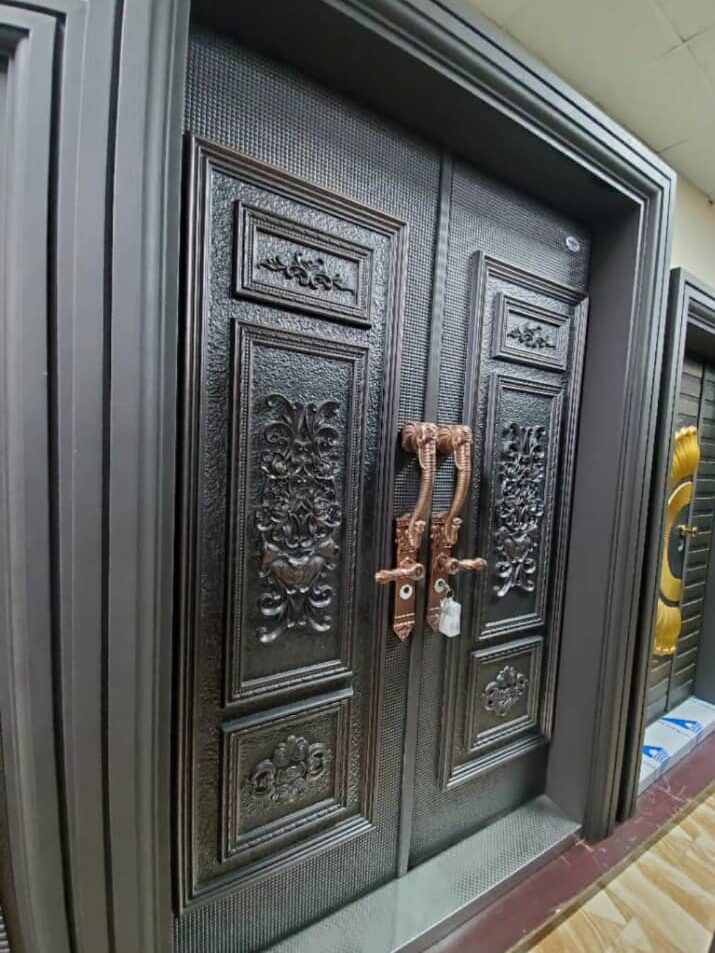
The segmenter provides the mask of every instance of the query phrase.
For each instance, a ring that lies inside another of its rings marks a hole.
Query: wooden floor
[[[695,806],[674,826],[625,867],[580,906],[534,944],[518,947],[531,953],[709,953],[715,930],[715,791]]]

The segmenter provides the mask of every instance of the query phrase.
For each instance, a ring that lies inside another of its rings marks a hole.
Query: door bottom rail
[[[267,953],[330,953],[348,950],[352,953],[419,953],[429,948],[511,888],[515,883],[570,846],[577,838],[579,825],[565,817],[548,797],[542,795],[396,879],[307,928],[268,948]]]

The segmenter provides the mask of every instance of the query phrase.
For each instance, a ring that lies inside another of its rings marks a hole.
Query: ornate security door
[[[189,56],[186,268],[177,617],[176,951],[256,951],[387,881],[420,860],[543,790],[544,757],[552,710],[585,314],[588,240],[578,228],[445,156],[439,150],[274,63],[195,30]],[[461,634],[449,641],[432,627],[447,585],[462,601]],[[436,338],[431,315],[444,311],[445,334]],[[425,413],[426,391],[432,389],[431,417]]]
[[[470,495],[465,499],[464,433],[443,457],[436,481],[432,525],[431,623],[436,624],[436,587],[445,579],[462,605],[461,634],[447,639],[428,625],[424,638],[409,864],[416,864],[543,791],[554,706],[582,367],[586,336],[589,238],[579,226],[509,191],[461,162],[453,163],[448,200],[441,209],[450,226],[445,247],[443,352],[440,379],[440,421],[460,422],[472,429]],[[454,515],[448,554],[454,574],[434,572],[436,552]]]

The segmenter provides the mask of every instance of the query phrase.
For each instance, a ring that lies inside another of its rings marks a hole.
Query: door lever
[[[404,514],[396,519],[396,568],[377,571],[374,580],[380,584],[397,583],[394,605],[393,630],[401,641],[410,635],[415,623],[415,583],[425,577],[425,566],[417,560],[425,527],[425,517],[431,502],[436,463],[437,425],[429,422],[407,422],[402,429],[402,445],[405,450],[416,454],[421,468],[421,477],[418,499],[413,511]]]
[[[462,522],[460,514],[465,502],[471,482],[473,437],[471,428],[465,425],[439,425],[437,439],[437,450],[444,455],[453,454],[457,476],[452,500],[448,511],[432,515],[430,532],[431,546],[431,557],[427,615],[427,622],[433,630],[438,631],[441,602],[449,588],[447,577],[463,571],[483,571],[488,565],[482,557],[459,559],[452,556],[452,551],[457,543]]]

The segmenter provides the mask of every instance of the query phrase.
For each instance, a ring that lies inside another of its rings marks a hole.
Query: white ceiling
[[[468,0],[481,14],[493,21],[560,76],[642,140],[705,193],[715,199],[715,0]]]

